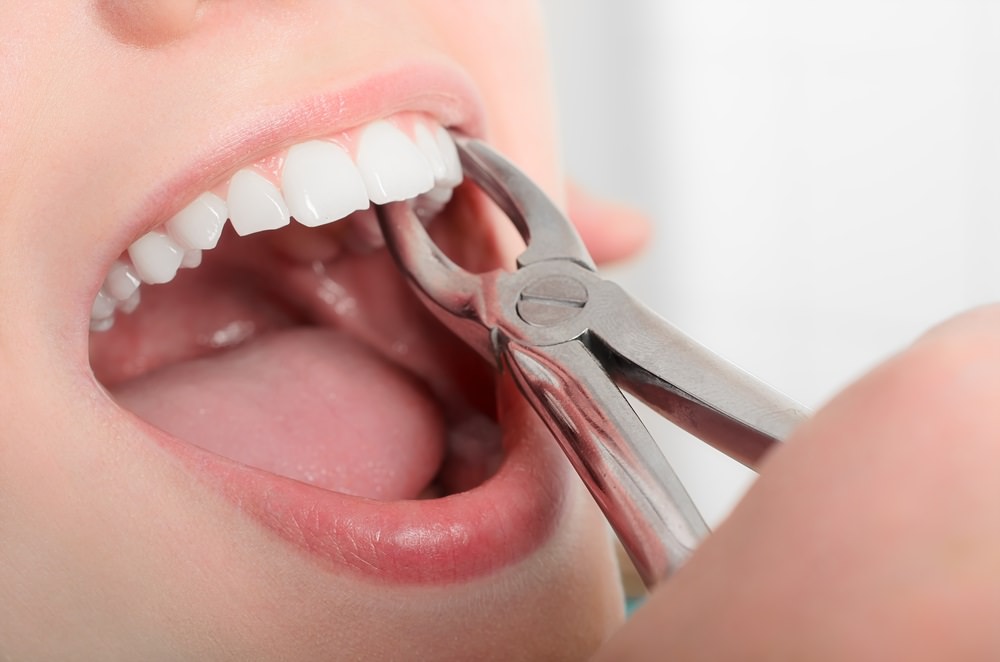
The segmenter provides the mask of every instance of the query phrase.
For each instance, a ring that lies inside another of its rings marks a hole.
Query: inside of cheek
[[[384,248],[360,250],[346,248],[306,257],[301,247],[326,242],[336,247],[338,227],[307,229],[295,224],[281,230],[241,238],[229,231],[196,270],[183,270],[167,285],[143,286],[141,303],[131,315],[120,315],[110,330],[90,334],[90,358],[94,373],[121,406],[172,436],[240,463],[333,491],[386,500],[439,497],[473,488],[493,474],[502,459],[501,435],[495,418],[493,376],[489,366],[431,316],[412,294]],[[444,244],[454,240],[440,218],[434,227],[436,240]]]

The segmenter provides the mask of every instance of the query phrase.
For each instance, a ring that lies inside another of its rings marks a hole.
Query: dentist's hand
[[[765,462],[759,479],[745,499],[678,574],[661,587],[600,653],[599,660],[911,660],[1000,659],[1000,504],[1000,306],[975,310],[936,329],[847,389],[793,435],[792,439]]]

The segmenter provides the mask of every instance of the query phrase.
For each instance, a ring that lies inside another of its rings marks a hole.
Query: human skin
[[[686,565],[616,635],[596,660],[635,660],[990,660],[1000,656],[1000,637],[993,617],[1000,611],[1000,485],[995,470],[1000,464],[1000,411],[996,406],[1000,393],[1000,306],[977,309],[942,325],[844,391],[795,433],[787,445],[770,456],[750,493]]]
[[[579,659],[595,649],[622,621],[621,594],[603,520],[563,459],[544,452],[562,506],[543,541],[509,564],[443,579],[385,578],[326,563],[260,525],[207,478],[168,450],[159,436],[117,405],[93,377],[88,361],[88,311],[104,273],[123,247],[207,185],[260,155],[246,152],[231,131],[282,108],[389,69],[414,65],[460,71],[474,89],[483,113],[472,120],[462,116],[462,102],[444,103],[444,120],[468,121],[560,201],[566,200],[556,153],[539,18],[533,3],[229,1],[46,0],[0,6],[0,181],[4,190],[0,221],[0,555],[0,659]],[[619,213],[577,194],[569,204],[599,258],[630,253],[645,231],[641,222],[623,212],[616,235],[604,236],[595,216]],[[505,426],[531,444],[548,444],[537,421],[515,401],[505,409]],[[282,145],[325,132],[291,122],[269,140]],[[401,108],[346,108],[347,115],[371,120]],[[509,384],[499,388],[511,401]]]
[[[681,570],[623,627],[615,570],[600,517],[577,482],[564,485],[565,508],[544,544],[506,567],[444,583],[386,581],[330,567],[261,526],[169,452],[94,381],[88,365],[87,313],[115,243],[139,215],[154,216],[185,200],[149,199],[171,179],[196,180],[204,146],[254,113],[396,64],[431,58],[463,69],[483,100],[483,133],[569,209],[597,258],[620,258],[640,243],[645,226],[632,215],[574,192],[567,201],[557,161],[538,15],[528,2],[156,2],[45,0],[0,5],[0,181],[4,190],[0,221],[0,657],[6,659],[582,659],[615,633],[600,659],[996,659],[1000,647],[991,615],[998,613],[1000,490],[995,481],[1000,310],[982,309],[939,328],[837,397],[768,460],[748,497]],[[546,443],[531,416],[513,406],[504,422],[533,443]],[[217,170],[238,167],[252,155],[227,152]]]

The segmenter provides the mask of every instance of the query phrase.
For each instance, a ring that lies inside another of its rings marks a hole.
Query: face
[[[518,249],[511,232],[468,183],[457,186],[454,150],[442,126],[485,138],[561,199],[538,13],[528,2],[384,1],[333,2],[47,0],[0,5],[0,184],[0,393],[0,657],[101,659],[356,659],[580,659],[621,620],[621,598],[602,520],[567,464],[512,388],[434,323],[409,292],[381,245],[370,203],[414,198],[436,239],[472,267],[507,264]]]

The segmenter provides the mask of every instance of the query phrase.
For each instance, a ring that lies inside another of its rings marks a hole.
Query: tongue
[[[238,348],[204,358],[172,364],[115,387],[115,397],[125,407],[174,436],[243,463],[335,491],[379,499],[415,498],[435,477],[443,457],[445,428],[441,411],[425,387],[413,377],[352,338],[331,329],[298,329],[267,334]]]

